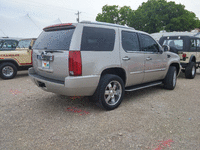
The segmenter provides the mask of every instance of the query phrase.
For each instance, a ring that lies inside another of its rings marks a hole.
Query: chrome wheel
[[[105,101],[108,105],[113,105],[117,104],[121,97],[122,93],[122,88],[121,84],[117,81],[112,81],[106,86],[104,95]]]
[[[9,77],[13,75],[14,71],[14,69],[10,66],[5,66],[4,68],[3,66],[2,73],[3,75],[7,77]]]
[[[195,74],[195,66],[193,66],[192,69],[192,76],[196,75]]]
[[[176,83],[176,71],[174,71],[173,80],[173,87],[175,87]]]

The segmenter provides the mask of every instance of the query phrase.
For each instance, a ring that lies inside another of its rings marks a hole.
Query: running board
[[[139,85],[129,87],[125,88],[125,91],[133,91],[145,88],[154,86],[162,84],[162,81],[156,81],[158,82],[153,82]]]

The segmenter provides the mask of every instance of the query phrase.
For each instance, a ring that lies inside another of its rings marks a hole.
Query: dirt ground
[[[0,80],[0,150],[44,150],[48,149],[57,150],[115,150],[180,150],[200,150],[200,72],[198,72],[194,80],[184,78],[184,74],[180,74],[175,90],[171,91],[163,89],[162,85],[137,91],[126,93],[122,104],[116,109],[112,111],[106,111],[101,109],[89,102],[87,98],[71,97],[62,96],[46,92],[35,86],[29,78],[27,71],[22,71],[12,80]]]

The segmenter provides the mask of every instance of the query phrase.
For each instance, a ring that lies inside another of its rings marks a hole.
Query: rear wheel
[[[164,87],[167,89],[172,90],[175,88],[176,84],[177,76],[177,72],[176,67],[172,66],[170,66],[167,74],[163,82],[164,83]]]
[[[186,68],[185,71],[185,77],[189,79],[194,79],[194,78],[196,74],[196,66],[195,62],[190,62]]]
[[[9,62],[5,62],[4,64],[3,62],[0,66],[0,75],[2,79],[11,79],[15,77],[17,73],[17,69],[15,65],[14,64]]]
[[[103,108],[107,110],[112,110],[118,107],[121,103],[123,99],[125,89],[124,87],[124,83],[122,79],[118,76],[116,75],[108,74],[106,75],[105,75],[101,78],[98,86],[93,96],[91,97],[99,107]]]

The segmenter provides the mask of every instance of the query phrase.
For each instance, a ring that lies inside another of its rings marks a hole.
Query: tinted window
[[[43,31],[35,42],[34,47],[33,45],[33,49],[39,49],[56,50],[69,50],[69,45],[70,47],[71,40],[74,30],[75,29],[69,29],[67,30],[51,31],[46,31],[48,32]]]
[[[2,47],[3,43],[3,41],[0,41],[0,49]]]
[[[197,49],[200,53],[200,39],[197,39]]]
[[[183,40],[181,39],[172,39],[168,40],[164,40],[164,41],[163,45],[167,45],[171,47],[173,47],[177,49],[182,50],[183,48]]]
[[[84,27],[83,30],[81,46],[81,50],[84,51],[112,51],[114,48],[115,34],[115,30],[111,29],[100,28],[92,27]]]
[[[154,52],[158,52],[159,50],[159,46],[155,41],[155,39],[154,41],[152,37],[151,39],[151,37],[147,35],[141,34],[140,38],[141,36],[142,49],[143,51]]]
[[[195,39],[191,39],[191,43],[190,48],[191,51],[196,51],[197,45],[197,44]]]
[[[28,48],[31,42],[31,40],[20,40],[17,47],[20,48]]]
[[[138,51],[140,50],[139,46],[139,42],[138,39],[137,34],[133,32],[123,31],[122,32],[122,46],[125,51]]]
[[[2,46],[3,49],[15,49],[18,43],[17,41],[11,41],[8,40],[4,41],[4,42]]]

